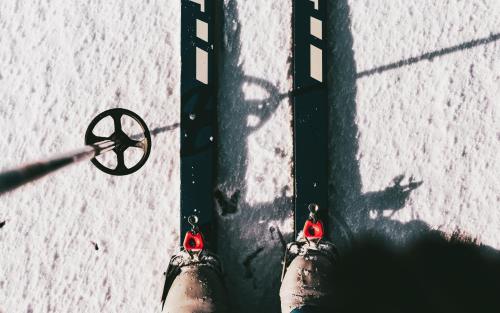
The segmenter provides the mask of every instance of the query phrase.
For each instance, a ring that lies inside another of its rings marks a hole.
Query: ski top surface
[[[326,0],[293,0],[293,91],[294,166],[295,194],[294,230],[296,237],[304,226],[309,217],[308,207],[315,204],[319,208],[318,217],[324,224],[327,220],[328,206],[328,109],[327,94],[326,21],[327,13]]]
[[[187,219],[194,214],[198,219],[197,225],[205,240],[210,245],[214,240],[214,201],[213,197],[216,156],[216,96],[217,92],[216,69],[216,60],[214,47],[215,27],[215,1],[205,0],[181,0],[181,108],[180,131],[181,176],[180,231],[181,246],[187,232],[193,228]]]

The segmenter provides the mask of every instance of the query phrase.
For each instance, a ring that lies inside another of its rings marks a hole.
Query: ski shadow
[[[280,195],[269,202],[254,204],[249,203],[244,199],[248,191],[247,174],[249,167],[248,161],[251,157],[248,144],[249,137],[267,123],[280,106],[287,105],[286,100],[290,93],[281,93],[277,86],[265,79],[246,75],[240,62],[241,46],[241,27],[236,0],[219,0],[216,5],[219,19],[225,23],[217,27],[219,47],[224,50],[218,51],[219,86],[223,86],[218,93],[218,129],[219,141],[218,154],[217,188],[215,194],[218,222],[217,244],[219,256],[224,264],[230,302],[234,312],[279,312],[280,263],[285,242],[290,241],[292,226],[286,227],[283,222],[291,219],[293,202],[291,196],[291,186],[284,186]],[[262,89],[266,95],[266,99],[249,99],[245,87]],[[283,149],[275,148],[273,157],[288,162],[292,159]]]

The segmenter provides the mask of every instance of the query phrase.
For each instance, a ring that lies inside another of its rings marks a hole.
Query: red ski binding
[[[185,250],[189,252],[198,252],[203,250],[204,248],[204,241],[201,232],[195,233],[192,231],[188,231],[185,236],[183,244]]]
[[[183,242],[183,246],[186,251],[190,253],[193,252],[201,252],[204,248],[204,240],[202,234],[199,230],[197,225],[198,221],[198,216],[193,215],[188,218],[188,223],[192,226],[191,230],[187,231]]]
[[[306,222],[303,229],[303,233],[306,239],[311,240],[319,240],[323,238],[324,234],[324,228],[322,222],[319,220],[315,222],[309,219]]]
[[[317,217],[317,212],[319,211],[319,207],[317,204],[311,203],[308,207],[310,212],[308,220],[305,222],[303,230],[303,235],[307,241],[311,240],[318,241],[322,239],[324,235],[324,227],[322,222]]]

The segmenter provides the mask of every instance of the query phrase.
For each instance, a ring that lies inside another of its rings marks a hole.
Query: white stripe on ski
[[[197,47],[196,50],[196,79],[202,83],[208,85],[208,52],[205,51]]]
[[[310,34],[314,36],[319,39],[322,39],[322,21],[316,18],[311,16],[310,19]]]
[[[323,80],[323,74],[322,76],[323,69],[322,54],[322,50],[311,44],[310,47],[310,76],[320,82],[324,81]]]
[[[208,42],[208,23],[205,22],[197,19],[196,22],[196,34],[198,38],[203,40],[206,42]]]

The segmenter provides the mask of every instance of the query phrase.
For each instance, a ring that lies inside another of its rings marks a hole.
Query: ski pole
[[[88,160],[112,150],[116,146],[116,142],[109,140],[105,140],[85,147],[75,151],[44,160],[34,162],[0,173],[0,195],[6,192],[19,187],[22,185],[40,178],[48,174],[64,167],[84,160]]]

